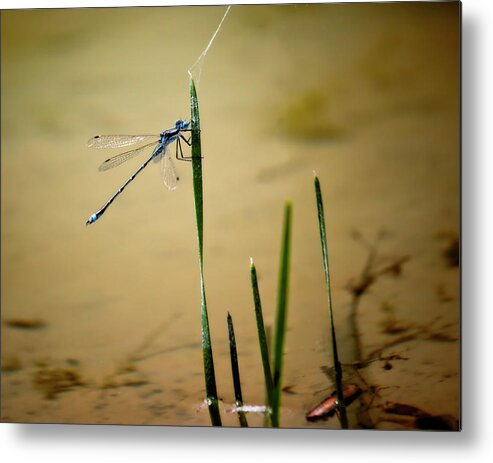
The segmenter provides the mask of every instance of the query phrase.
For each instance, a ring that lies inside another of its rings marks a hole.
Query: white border
[[[140,6],[188,5],[219,5],[250,4],[277,3],[286,3],[290,4],[297,3],[330,3],[322,0],[305,1],[301,0],[289,0],[281,1],[277,0],[271,1],[246,0],[242,1],[226,1],[220,0],[216,1],[198,0],[189,1],[183,0],[160,0],[129,0],[125,1],[121,0],[113,1],[90,1],[86,0],[80,1],[54,0],[2,0],[1,9],[45,8],[66,8],[87,7]],[[332,3],[366,3],[361,0],[357,1],[343,0]],[[418,1],[416,0],[398,0],[401,1]]]

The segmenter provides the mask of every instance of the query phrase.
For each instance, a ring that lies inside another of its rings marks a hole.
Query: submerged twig
[[[364,365],[373,360],[381,351],[376,351],[370,356],[363,356],[361,334],[358,322],[358,311],[362,297],[377,280],[379,277],[387,274],[397,276],[401,273],[403,264],[409,260],[409,256],[401,256],[388,264],[376,269],[376,262],[379,242],[386,236],[385,231],[381,230],[373,243],[369,243],[358,234],[353,236],[368,250],[367,259],[358,280],[349,285],[348,288],[352,296],[350,306],[350,314],[349,318],[354,347],[354,359],[356,364]],[[364,394],[359,397],[360,407],[358,414],[358,422],[361,427],[366,428],[374,428],[373,420],[368,412],[370,405]]]

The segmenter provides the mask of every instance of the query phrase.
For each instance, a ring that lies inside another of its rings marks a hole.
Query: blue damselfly
[[[102,208],[90,216],[86,223],[88,225],[93,223],[100,218],[115,199],[126,187],[149,163],[152,160],[161,162],[161,172],[164,183],[171,190],[176,189],[178,179],[171,156],[167,151],[167,146],[176,141],[176,150],[175,155],[178,160],[184,160],[188,161],[192,158],[183,156],[181,144],[181,140],[190,145],[190,139],[185,138],[182,132],[190,132],[189,125],[191,124],[187,121],[177,120],[174,127],[166,130],[158,135],[101,135],[91,138],[88,142],[88,147],[101,149],[106,148],[119,148],[132,145],[139,143],[148,142],[142,146],[120,154],[105,160],[99,167],[99,171],[105,171],[119,165],[154,146],[150,156],[135,172],[116,192],[106,203]]]

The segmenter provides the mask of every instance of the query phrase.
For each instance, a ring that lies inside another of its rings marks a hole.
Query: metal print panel
[[[460,10],[459,2],[333,4],[13,10],[1,12],[2,115],[1,174],[1,421],[18,423],[63,423],[451,431],[460,430]]]

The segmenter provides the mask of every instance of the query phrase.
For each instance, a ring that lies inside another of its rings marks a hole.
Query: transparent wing
[[[173,190],[176,188],[179,178],[177,175],[172,158],[165,150],[161,155],[161,173],[164,183],[168,189]]]
[[[156,140],[151,143],[149,143],[140,147],[120,154],[106,160],[99,166],[99,171],[105,171],[120,165],[128,160],[133,158],[146,150],[148,150],[150,146],[158,144]]]
[[[118,148],[131,145],[142,142],[147,141],[152,139],[157,140],[159,139],[159,135],[99,135],[90,139],[87,144],[89,148],[95,148],[99,149],[108,148]]]

